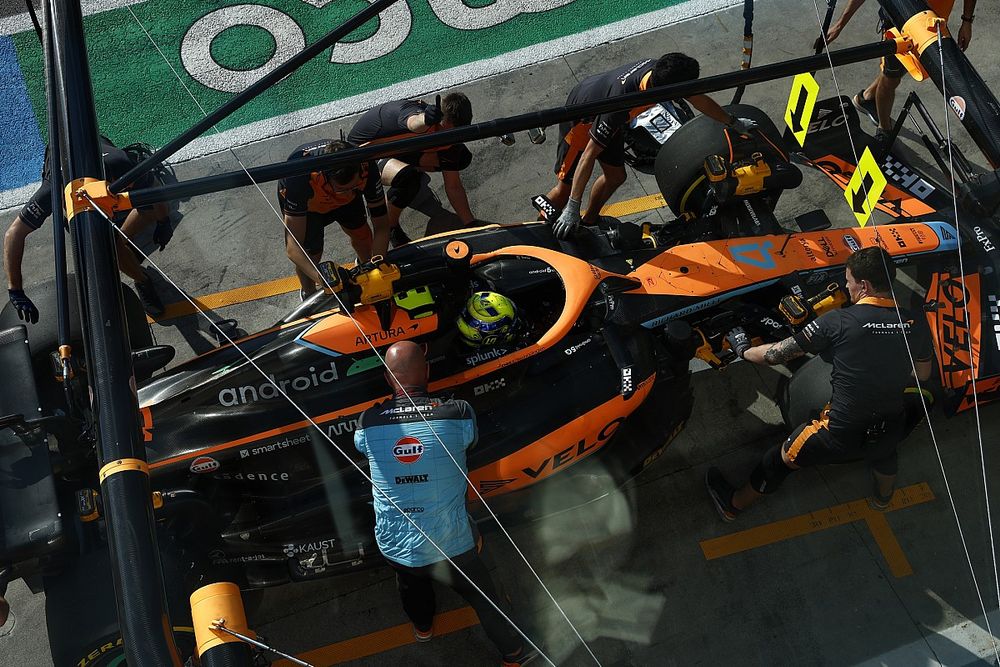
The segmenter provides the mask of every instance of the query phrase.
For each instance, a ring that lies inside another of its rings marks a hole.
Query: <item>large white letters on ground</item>
[[[340,42],[334,45],[330,59],[332,63],[352,64],[365,62],[387,55],[399,47],[410,34],[412,23],[412,14],[405,0],[394,4],[378,15],[379,27],[376,33],[366,39],[355,42]],[[374,4],[375,0],[368,0],[369,4]]]
[[[574,0],[498,0],[488,5],[480,7],[470,7],[461,0],[427,0],[440,21],[453,28],[464,30],[476,30],[496,26],[524,13],[533,13],[546,11],[570,4]]]
[[[237,93],[244,90],[257,80],[273,70],[305,47],[305,37],[299,25],[288,15],[274,8],[251,4],[245,4],[225,7],[209,13],[194,23],[184,36],[181,46],[181,59],[186,70],[195,79],[207,87],[224,92]],[[268,31],[275,41],[275,48],[269,60],[259,67],[249,70],[236,70],[225,68],[213,59],[211,53],[212,42],[225,30],[237,26],[255,26]]]

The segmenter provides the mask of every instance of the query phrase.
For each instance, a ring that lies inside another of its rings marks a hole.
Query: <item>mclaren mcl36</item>
[[[869,143],[848,100],[821,101],[809,143],[793,158],[773,122],[753,106],[730,107],[731,113],[758,121],[750,137],[737,136],[705,117],[687,122],[669,137],[655,162],[656,179],[677,220],[664,225],[635,225],[608,219],[565,242],[555,240],[546,222],[480,227],[426,238],[396,249],[372,264],[331,272],[337,292],[319,293],[278,324],[153,375],[172,352],[152,346],[142,312],[127,299],[137,376],[142,434],[148,458],[164,568],[206,581],[238,581],[245,590],[307,580],[380,563],[372,528],[371,487],[351,464],[366,465],[351,443],[360,414],[389,395],[379,355],[392,343],[408,339],[426,346],[431,372],[430,391],[469,400],[479,416],[480,445],[469,454],[469,475],[476,490],[504,521],[536,517],[544,510],[535,498],[548,484],[600,472],[622,483],[651,463],[684,427],[695,397],[689,384],[693,359],[719,369],[736,360],[723,338],[737,324],[762,341],[780,340],[844,301],[843,266],[852,251],[881,244],[919,288],[912,291],[933,332],[942,402],[950,413],[970,407],[972,373],[982,402],[1000,393],[1000,336],[992,333],[997,311],[996,232],[991,219],[963,213],[960,230],[946,188],[890,152],[891,181],[877,205],[894,219],[878,226],[833,229],[821,210],[779,223],[773,212],[781,193],[801,183],[801,168],[819,168],[843,189],[855,167],[842,147],[849,146],[845,129]],[[115,634],[114,603],[106,580],[82,573],[108,572],[99,550],[81,559],[79,544],[100,544],[102,537],[86,366],[76,366],[73,378],[53,379],[53,332],[20,324],[4,310],[0,354],[5,372],[25,379],[15,390],[6,383],[0,449],[1,563],[47,593],[55,663],[70,664],[106,645]],[[522,324],[517,343],[508,348],[469,350],[457,338],[455,321],[471,293],[487,288],[513,299]],[[830,393],[820,363],[804,363],[790,381],[819,391],[786,391],[781,406],[796,421]],[[963,243],[965,275],[956,270],[959,238]],[[177,625],[186,607],[183,598],[171,605]],[[469,492],[475,515],[485,517],[477,495]]]

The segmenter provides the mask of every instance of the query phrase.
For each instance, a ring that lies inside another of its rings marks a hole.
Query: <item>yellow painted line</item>
[[[867,525],[882,553],[893,575],[898,578],[913,574],[913,570],[900,545],[889,525],[884,513],[873,510],[866,506],[867,513],[865,519]]]
[[[706,560],[716,559],[861,520],[866,522],[892,571],[896,577],[910,575],[912,570],[882,513],[876,512],[869,508],[866,500],[862,499],[838,505],[814,512],[700,542]],[[895,511],[933,500],[934,494],[925,482],[898,489],[887,511]]]
[[[294,292],[300,287],[294,275],[286,277],[211,294],[193,299],[200,308],[212,310]],[[614,217],[620,217],[664,207],[666,203],[661,195],[657,194],[615,203],[607,206],[602,210],[602,214]],[[166,305],[164,313],[157,318],[147,317],[149,324],[161,323],[177,318],[195,314],[199,311],[186,300]]]
[[[299,289],[299,283],[295,275],[273,280],[193,298],[194,302],[201,308],[211,310],[293,292]],[[161,322],[197,313],[199,311],[187,300],[166,305],[164,313],[155,319],[147,317],[149,323]]]
[[[602,210],[600,214],[613,217],[620,217],[645,212],[666,206],[666,202],[661,194],[655,194],[607,205]]]
[[[413,633],[411,624],[406,623],[309,651],[295,656],[300,660],[317,665],[334,665],[371,656],[416,642]],[[480,621],[471,607],[463,607],[435,615],[433,630],[436,637],[478,625]],[[295,667],[291,661],[279,660],[272,663],[272,667]]]

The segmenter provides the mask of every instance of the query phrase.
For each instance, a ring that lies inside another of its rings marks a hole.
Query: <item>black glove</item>
[[[424,124],[428,127],[439,124],[443,118],[443,112],[441,109],[441,96],[437,94],[434,106],[426,106],[424,110]]]
[[[739,358],[744,358],[745,353],[752,347],[749,336],[742,327],[735,327],[727,334],[726,339],[730,347]]]
[[[173,229],[169,218],[156,221],[156,225],[152,236],[154,244],[158,245],[160,251],[162,252],[170,241],[173,235]]]
[[[38,322],[39,316],[39,312],[37,308],[28,296],[20,289],[16,290],[8,289],[10,302],[16,310],[20,320],[34,324]]]

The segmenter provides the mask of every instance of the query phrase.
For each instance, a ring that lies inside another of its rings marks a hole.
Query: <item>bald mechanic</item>
[[[49,157],[46,149],[41,185],[8,228],[4,236],[4,257],[10,301],[22,321],[37,323],[40,312],[25,291],[23,286],[22,263],[26,237],[40,228],[51,214],[51,186],[49,178]],[[154,317],[164,313],[163,304],[153,284],[127,243],[119,234],[115,234],[120,271],[134,280],[137,294],[146,312]],[[126,237],[133,238],[153,223],[157,224],[152,238],[162,251],[173,235],[169,206],[165,203],[158,204],[129,211],[121,227]],[[102,136],[101,145],[107,180],[112,181],[124,174],[135,165],[129,155]],[[126,189],[149,187],[155,184],[155,177],[148,173]]]
[[[906,72],[905,66],[893,55],[883,57],[880,72],[868,87],[853,96],[852,100],[856,108],[878,126],[875,139],[879,142],[886,142],[892,127],[891,113],[894,102],[896,90]],[[957,38],[957,45],[964,52],[971,42],[973,21],[977,0],[964,0],[960,26]],[[841,16],[827,31],[826,40],[828,44],[835,40],[865,0],[849,0]],[[938,17],[948,18],[954,8],[955,0],[927,0],[928,5]],[[893,26],[892,21],[884,11],[880,8],[877,32],[881,34]]]
[[[555,169],[558,181],[548,194],[548,198],[561,213],[553,227],[554,236],[561,239],[569,238],[581,223],[591,225],[596,223],[601,210],[612,195],[626,180],[624,161],[624,131],[631,119],[652,105],[602,114],[595,117],[561,124]],[[613,70],[586,78],[571,89],[566,105],[609,99],[626,94],[699,78],[700,68],[698,61],[682,53],[667,53],[657,60],[647,59],[625,65]],[[747,134],[756,126],[753,120],[732,117],[707,95],[696,95],[685,99],[697,110],[741,134]],[[591,187],[586,216],[580,217],[582,198],[592,175],[595,162],[600,162],[602,172]]]
[[[734,489],[715,466],[707,470],[706,483],[710,497],[723,521],[733,521],[738,514],[767,494],[775,492],[788,475],[802,467],[867,459],[874,476],[873,496],[869,501],[873,508],[885,511],[891,502],[897,470],[896,446],[906,434],[904,394],[914,371],[922,383],[931,376],[932,352],[922,313],[912,314],[895,304],[890,285],[896,274],[892,258],[881,247],[868,247],[851,254],[846,264],[846,285],[852,306],[824,313],[799,332],[780,342],[751,347],[746,331],[736,327],[726,338],[734,352],[745,360],[762,365],[780,365],[808,353],[819,354],[832,363],[832,397],[819,419],[797,427],[783,444],[768,448],[744,485]],[[907,342],[914,355],[912,364]]]
[[[376,540],[381,552],[395,572],[403,608],[413,625],[414,637],[422,643],[431,640],[436,606],[433,582],[443,583],[456,591],[473,607],[486,633],[502,654],[504,666],[526,665],[539,654],[525,645],[519,635],[486,598],[506,610],[479,555],[471,518],[466,509],[467,466],[466,452],[478,439],[476,416],[467,401],[430,397],[427,393],[428,368],[423,351],[416,343],[405,341],[393,345],[385,352],[386,378],[394,393],[392,398],[363,412],[355,438],[355,447],[369,459],[371,479],[379,491],[373,490]],[[447,561],[437,547],[452,560]]]
[[[377,161],[383,185],[386,190],[391,242],[394,248],[411,241],[399,225],[402,210],[413,202],[421,186],[421,172],[441,172],[447,197],[456,214],[465,227],[475,222],[460,173],[471,164],[472,154],[464,144],[456,144],[423,151],[417,151]],[[442,96],[438,95],[433,106],[416,99],[388,102],[368,111],[358,119],[347,137],[348,142],[358,147],[389,142],[468,125],[473,118],[471,102],[464,94],[456,92]]]
[[[284,217],[286,254],[293,263],[300,283],[300,297],[303,301],[324,284],[317,267],[323,255],[325,227],[337,222],[348,237],[359,261],[364,262],[388,251],[389,233],[383,190],[375,163],[367,160],[359,164],[349,164],[280,180],[278,186],[279,205]],[[345,141],[325,140],[300,146],[289,156],[288,161],[331,154],[351,147]],[[370,215],[373,229],[369,228],[367,215]]]

